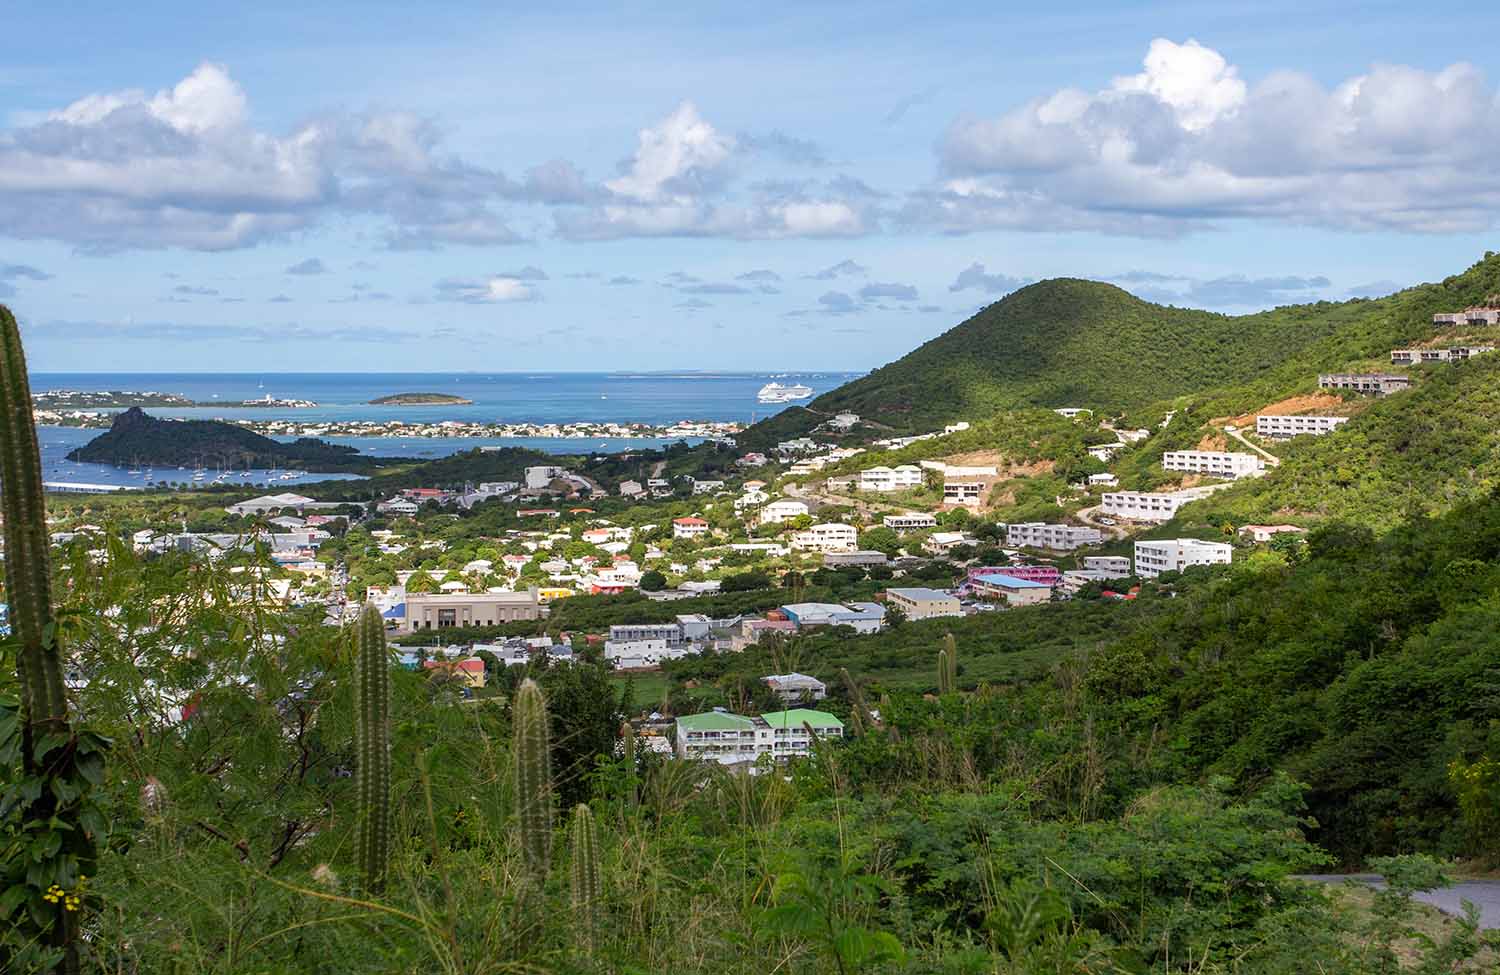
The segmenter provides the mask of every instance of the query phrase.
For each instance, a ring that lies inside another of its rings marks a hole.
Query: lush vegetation
[[[378,465],[377,460],[359,455],[357,448],[304,438],[286,444],[228,422],[200,420],[164,420],[147,415],[137,406],[118,414],[107,431],[67,455],[70,460],[107,464],[208,465],[228,468],[294,466],[319,472],[366,471]]]

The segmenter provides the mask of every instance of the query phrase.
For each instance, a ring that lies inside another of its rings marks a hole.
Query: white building
[[[1117,573],[1119,577],[1128,576],[1131,572],[1131,559],[1125,556],[1087,556],[1082,559],[1082,569]]]
[[[898,532],[904,532],[934,528],[937,526],[937,520],[935,515],[922,513],[908,513],[899,515],[884,515],[882,521],[883,525]]]
[[[810,515],[810,509],[805,502],[795,500],[783,499],[769,503],[758,512],[757,519],[759,524],[780,524],[797,517]]]
[[[944,503],[972,507],[977,507],[981,504],[985,483],[978,481],[945,481],[943,489]]]
[[[699,537],[706,534],[709,530],[709,523],[703,519],[692,517],[675,518],[672,523],[673,529],[673,537],[677,539],[690,539]]]
[[[901,465],[894,468],[879,466],[860,471],[852,483],[857,490],[877,492],[887,492],[908,489],[921,486],[923,482],[923,471],[915,465]]]
[[[1058,551],[1069,551],[1083,546],[1100,544],[1103,534],[1097,529],[1093,528],[1036,522],[1007,525],[1007,544],[1012,547],[1043,548]]]
[[[1256,455],[1247,453],[1193,450],[1183,451],[1167,451],[1161,461],[1163,469],[1171,471],[1181,471],[1228,479],[1235,479],[1247,476],[1256,476],[1264,472],[1264,461]]]
[[[934,555],[946,555],[959,545],[974,545],[976,541],[975,537],[962,532],[935,532],[924,540],[923,545],[924,550]]]
[[[524,485],[527,489],[536,490],[545,488],[554,480],[563,478],[568,474],[564,468],[555,466],[535,466],[524,469]]]
[[[1256,432],[1259,436],[1276,439],[1287,439],[1302,435],[1310,435],[1319,436],[1333,432],[1338,426],[1348,422],[1349,417],[1302,415],[1257,415],[1256,420]]]
[[[1227,543],[1204,541],[1196,539],[1186,538],[1170,540],[1136,541],[1135,546],[1135,574],[1142,578],[1154,578],[1165,572],[1178,571],[1190,566],[1201,565],[1230,564],[1232,557],[1232,546]]]
[[[1246,525],[1241,527],[1238,532],[1242,537],[1248,537],[1257,543],[1268,543],[1276,534],[1305,534],[1307,530],[1297,526],[1282,524],[1278,525]]]
[[[697,495],[711,494],[723,490],[725,486],[725,482],[721,480],[698,480],[694,479],[692,483],[692,494]]]
[[[843,738],[843,725],[837,718],[824,712],[805,709],[795,709],[750,718],[732,714],[722,710],[676,718],[676,754],[678,758],[708,761],[724,765],[751,765],[762,755],[770,755],[779,760],[808,755],[813,738]]]
[[[823,700],[826,696],[826,684],[816,678],[793,671],[793,673],[767,676],[761,679],[784,703],[795,704],[806,698],[814,701]]]
[[[1122,441],[1108,443],[1092,446],[1087,448],[1088,455],[1101,462],[1108,462],[1115,453],[1126,446]]]
[[[858,423],[860,418],[857,414],[846,412],[842,412],[835,415],[832,419],[828,421],[828,426],[833,429],[842,431],[846,431],[852,428]]]
[[[790,541],[790,548],[795,551],[806,551],[823,553],[853,551],[857,545],[857,531],[853,526],[840,523],[825,523],[794,533]]]
[[[1133,521],[1150,522],[1164,522],[1172,519],[1181,505],[1193,500],[1193,496],[1185,493],[1149,493],[1124,491],[1120,492],[1106,492],[1102,497],[1100,509],[1104,514]]]

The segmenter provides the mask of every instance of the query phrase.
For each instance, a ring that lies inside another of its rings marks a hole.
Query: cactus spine
[[[358,863],[367,889],[377,891],[382,888],[389,859],[391,826],[390,795],[391,768],[389,726],[390,685],[388,656],[383,621],[375,606],[367,604],[361,614],[356,633],[356,714],[355,735],[359,808],[357,839]]]
[[[34,755],[34,739],[53,733],[68,734],[61,654],[54,637],[42,475],[27,372],[17,323],[10,310],[0,305],[0,453],[0,512],[4,521],[5,565],[11,623],[19,642],[17,661],[23,740],[22,757],[26,772],[39,772],[43,756]]]
[[[592,811],[586,803],[575,806],[571,826],[571,896],[575,927],[580,945],[585,951],[593,952],[597,933],[596,906],[600,900],[601,889],[597,831]]]
[[[947,654],[946,663],[948,670],[948,692],[956,692],[958,688],[957,680],[958,676],[958,655],[955,638],[952,633],[947,633],[944,640],[944,648]]]
[[[520,685],[513,707],[514,740],[513,751],[514,791],[522,852],[527,867],[539,887],[545,880],[549,868],[553,822],[553,801],[550,775],[549,728],[546,704],[540,687],[529,677]]]

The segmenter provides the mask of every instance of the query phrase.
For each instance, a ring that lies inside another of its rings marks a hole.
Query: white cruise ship
[[[814,390],[808,386],[799,384],[785,385],[775,382],[771,382],[762,387],[757,395],[759,403],[783,403],[807,399],[813,395]]]

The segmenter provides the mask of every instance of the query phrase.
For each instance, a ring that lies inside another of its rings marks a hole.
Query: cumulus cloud
[[[308,276],[326,274],[328,269],[322,260],[318,258],[310,258],[291,265],[284,270],[288,275]]]
[[[211,324],[175,322],[115,322],[54,320],[23,327],[27,340],[71,342],[82,340],[123,340],[162,342],[275,342],[388,343],[410,341],[424,337],[417,332],[375,325],[347,327],[316,328],[293,323],[278,325]]]
[[[438,300],[479,304],[536,301],[540,296],[534,286],[518,278],[496,275],[478,279],[444,279],[435,284]]]
[[[58,239],[91,251],[171,246],[210,250],[236,249],[307,228],[329,213],[370,214],[387,221],[392,244],[420,245],[454,241],[500,243],[518,239],[487,206],[507,185],[501,174],[462,162],[441,149],[442,135],[430,121],[402,112],[318,115],[284,134],[263,131],[251,125],[248,97],[224,66],[205,62],[173,87],[153,93],[131,90],[87,95],[35,122],[0,131],[0,224],[11,237]]]
[[[1231,275],[1205,279],[1148,271],[1134,270],[1107,278],[1120,284],[1137,296],[1157,303],[1210,308],[1263,308],[1284,304],[1319,300],[1331,286],[1331,281],[1323,275],[1304,276],[1292,275],[1251,278],[1243,275]]]
[[[1064,89],[991,119],[963,118],[953,123],[939,147],[945,179],[937,186],[914,195],[901,215],[904,222],[958,231],[997,228],[1044,230],[1083,229],[1142,235],[1175,234],[1234,218],[1274,219],[1346,229],[1430,232],[1473,231],[1493,226],[1500,198],[1500,102],[1477,68],[1461,62],[1434,73],[1400,65],[1378,65],[1329,89],[1298,71],[1277,71],[1252,84],[1221,54],[1190,39],[1183,44],[1159,38],[1150,44],[1141,73],[1116,78],[1099,92]]]
[[[838,315],[855,313],[859,311],[859,307],[853,298],[847,293],[836,291],[829,291],[820,296],[818,300],[822,313]]]
[[[762,134],[741,133],[737,139],[737,146],[747,153],[761,153],[773,156],[793,165],[820,167],[828,165],[829,161],[821,147],[813,141],[794,137],[777,130]]]
[[[517,270],[501,272],[496,277],[509,278],[524,281],[544,281],[549,280],[547,273],[542,269],[532,265],[528,265]]]
[[[858,293],[862,300],[871,301],[886,298],[902,301],[912,301],[918,299],[918,290],[914,286],[897,283],[888,283],[874,282],[861,287]]]
[[[815,273],[808,275],[809,278],[817,280],[831,280],[846,276],[862,276],[868,272],[868,268],[850,259],[847,259]]]
[[[954,282],[948,288],[949,292],[959,292],[970,288],[979,290],[989,294],[1004,294],[1021,287],[1025,282],[1021,279],[1002,274],[987,274],[983,263],[975,262],[958,274]]]

